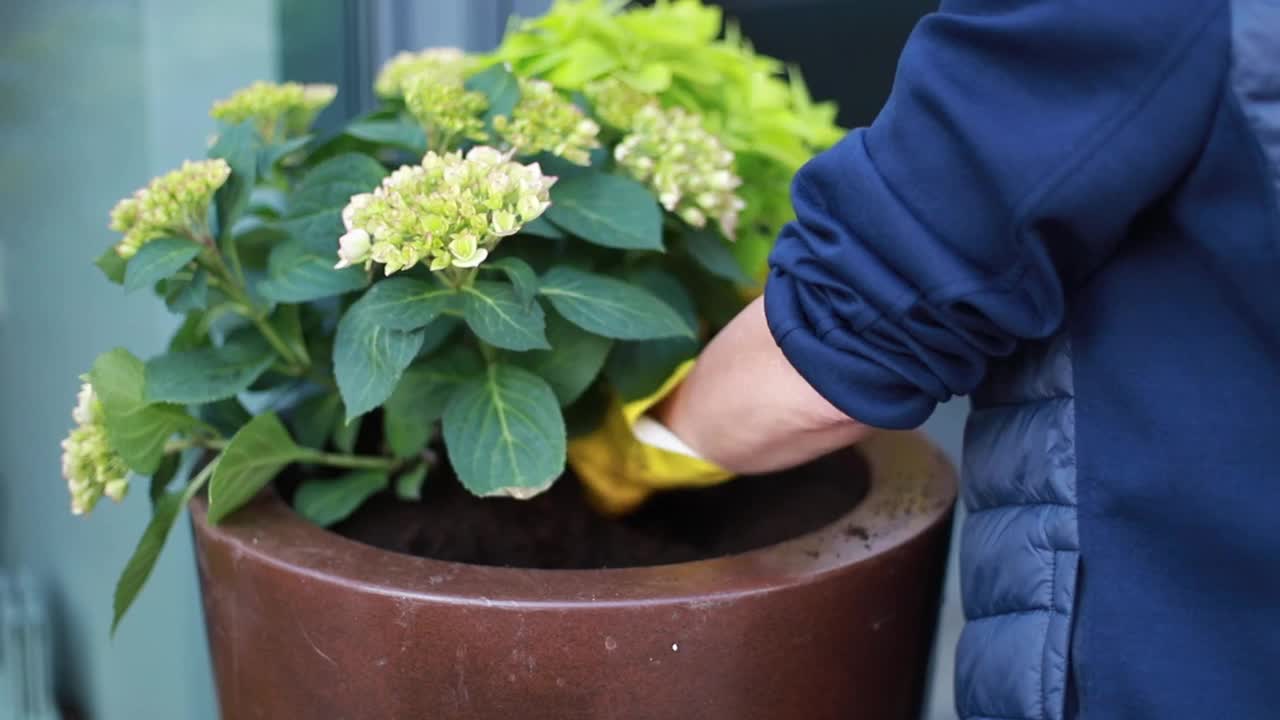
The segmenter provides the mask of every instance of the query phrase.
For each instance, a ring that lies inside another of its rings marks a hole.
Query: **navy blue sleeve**
[[[916,27],[901,58],[891,97],[871,127],[855,131],[800,170],[792,188],[797,220],[784,229],[771,256],[765,307],[772,333],[791,363],[826,398],[854,419],[883,428],[909,428],[924,422],[939,401],[971,391],[982,381],[990,359],[1010,354],[1020,340],[1051,336],[1063,322],[1067,290],[1107,259],[1132,223],[1184,175],[1205,141],[1225,80],[1229,44],[1215,31],[1227,3],[1195,0],[950,0]]]

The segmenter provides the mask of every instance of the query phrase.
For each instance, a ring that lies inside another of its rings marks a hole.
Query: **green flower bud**
[[[469,268],[478,266],[488,255],[488,250],[480,246],[475,234],[468,232],[456,234],[448,246],[453,257],[452,264],[457,267]]]
[[[634,114],[632,130],[615,149],[614,156],[619,166],[630,176],[649,185],[657,194],[663,207],[694,227],[704,227],[709,217],[716,220],[727,237],[733,239],[744,203],[735,192],[742,182],[733,170],[735,156],[723,146],[719,139],[704,128],[699,118],[681,108],[663,109],[656,104],[650,104]]]
[[[634,119],[644,107],[657,103],[657,98],[650,94],[637,90],[615,77],[609,77],[584,86],[584,93],[594,110],[594,114],[607,125],[617,130],[630,131]]]
[[[476,146],[465,157],[459,152],[446,154],[428,153],[419,165],[401,167],[389,175],[375,192],[353,196],[342,214],[347,231],[339,241],[339,267],[377,262],[388,275],[424,262],[432,271],[479,266],[503,238],[517,233],[523,225],[542,214],[550,204],[549,189],[556,178],[544,176],[537,164],[524,165],[510,160],[509,156],[489,146]]]
[[[72,416],[77,425],[62,443],[62,472],[68,484],[72,514],[81,515],[89,513],[104,495],[119,503],[128,490],[128,465],[109,445],[103,419],[102,406],[87,380],[82,386]]]
[[[304,134],[310,127],[317,115],[335,99],[337,92],[336,86],[325,84],[305,85],[293,82],[283,83],[257,82],[234,93],[228,98],[215,102],[210,113],[214,119],[231,124],[252,121],[264,139],[275,140],[279,129],[286,138]]]
[[[199,241],[207,232],[207,219],[209,207],[217,190],[226,182],[231,172],[230,167],[222,158],[195,162],[187,161],[178,169],[152,180],[149,185],[117,203],[110,215],[110,228],[125,235],[115,248],[122,258],[130,258],[146,243],[156,238],[169,235],[180,235]]]
[[[590,165],[590,151],[600,146],[597,136],[600,129],[597,123],[586,116],[581,109],[559,94],[550,83],[538,80],[519,79],[521,98],[513,110],[511,119],[501,115],[494,119],[494,128],[505,141],[520,154],[525,156],[548,152],[582,166]]]
[[[447,147],[455,143],[455,139],[484,140],[486,136],[482,116],[489,104],[482,93],[465,90],[461,79],[443,79],[427,75],[420,75],[406,79],[403,83],[406,106],[415,119],[426,129],[438,146]]]
[[[408,80],[424,77],[434,81],[453,82],[461,82],[465,71],[466,57],[462,51],[456,48],[444,47],[428,49],[418,52],[401,52],[390,59],[380,70],[375,81],[374,90],[379,97],[392,98],[405,95],[407,90],[406,84]]]

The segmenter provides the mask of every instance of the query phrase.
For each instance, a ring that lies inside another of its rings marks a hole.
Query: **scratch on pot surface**
[[[709,599],[698,600],[687,603],[687,607],[692,610],[698,610],[703,611],[715,609],[732,603],[733,599],[729,599],[707,598]]]
[[[336,661],[321,650],[312,639],[307,632],[304,626],[299,622],[297,625],[301,633],[313,650],[331,664],[337,667]]]
[[[458,647],[455,655],[457,660],[455,666],[457,677],[455,692],[455,703],[461,709],[462,705],[470,705],[469,691],[466,684],[465,673],[465,663],[467,655],[467,650],[465,644]]]
[[[878,631],[886,623],[890,621],[895,617],[895,613],[890,613],[873,621],[871,627],[872,631]]]
[[[413,614],[414,606],[412,601],[407,598],[400,598],[396,600],[397,617],[395,621],[396,625],[405,628],[410,628],[409,617]]]

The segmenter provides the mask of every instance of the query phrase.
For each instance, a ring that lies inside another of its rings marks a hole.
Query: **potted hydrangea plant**
[[[327,139],[310,135],[313,118],[336,96],[334,87],[256,83],[213,106],[220,129],[206,160],[186,163],[117,204],[110,225],[123,236],[97,263],[125,292],[152,289],[183,321],[165,353],[145,361],[120,348],[100,355],[84,379],[62,461],[76,514],[126,494],[133,476],[148,477],[154,514],[115,591],[116,622],[128,611],[183,508],[191,505],[220,700],[226,717],[851,717],[908,717],[919,700],[954,491],[949,467],[916,435],[889,435],[778,479],[729,479],[713,466],[635,438],[636,419],[680,378],[704,341],[757,291],[768,244],[787,218],[786,181],[801,162],[839,136],[831,107],[812,103],[799,80],[722,28],[719,12],[689,0],[629,11],[601,0],[563,1],[544,17],[515,26],[493,56],[435,49],[393,57],[374,82],[382,106]],[[649,497],[655,488],[711,486]]]

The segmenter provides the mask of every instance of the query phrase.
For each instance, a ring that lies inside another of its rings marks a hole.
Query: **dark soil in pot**
[[[868,468],[858,453],[842,452],[808,467],[805,471],[738,479],[716,487],[660,493],[633,514],[618,518],[605,517],[592,508],[580,483],[573,476],[563,478],[549,491],[529,501],[473,497],[446,471],[434,473],[420,503],[403,502],[388,495],[376,497],[334,530],[345,536],[386,550],[434,559],[478,565],[546,569],[592,569],[665,565],[731,555],[779,543],[836,522],[865,497],[868,484]],[[845,530],[854,535],[865,530],[853,525]]]

